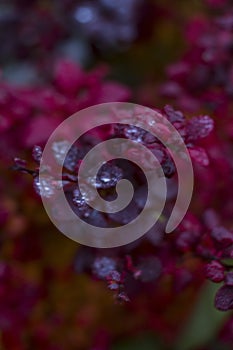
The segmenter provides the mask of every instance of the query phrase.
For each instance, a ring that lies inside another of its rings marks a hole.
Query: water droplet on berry
[[[40,179],[37,175],[34,179],[34,188],[37,194],[38,194],[43,197],[48,198],[52,197],[52,196],[54,193],[54,186],[53,182],[54,180],[52,176],[48,176],[40,177]]]
[[[94,262],[92,268],[93,274],[98,277],[98,278],[103,279],[109,276],[111,272],[115,270],[116,268],[116,262],[113,258],[107,257],[97,257]]]

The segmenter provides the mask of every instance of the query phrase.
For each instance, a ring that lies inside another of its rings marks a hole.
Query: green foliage
[[[208,281],[204,286],[199,296],[199,298],[193,308],[193,312],[191,316],[186,325],[181,333],[175,346],[175,350],[191,350],[203,345],[204,345],[217,336],[217,333],[229,315],[229,312],[224,313],[217,310],[214,306],[214,296],[219,286]]]
[[[144,333],[138,336],[135,336],[132,338],[127,339],[120,342],[113,346],[111,350],[156,350],[160,350],[161,348],[160,342],[158,340],[153,334],[149,333]]]

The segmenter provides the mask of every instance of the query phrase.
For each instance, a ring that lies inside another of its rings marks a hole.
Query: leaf
[[[221,263],[230,267],[233,267],[233,259],[231,258],[224,258],[226,259],[222,259],[221,262]]]
[[[229,316],[229,312],[221,312],[214,308],[214,299],[216,292],[219,288],[219,285],[214,284],[210,282],[207,282],[202,289],[198,300],[196,304],[193,308],[193,312],[185,327],[179,337],[174,348],[176,350],[189,350],[197,348],[202,346],[215,337],[218,331],[224,323]]]
[[[114,345],[111,350],[160,350],[161,346],[157,338],[152,334],[148,333],[144,334],[146,333],[140,335],[133,338],[127,339]]]

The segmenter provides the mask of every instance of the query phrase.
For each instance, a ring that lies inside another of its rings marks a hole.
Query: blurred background
[[[32,165],[31,152],[34,145],[43,145],[54,128],[63,120],[78,110],[99,103],[113,101],[128,101],[162,109],[167,102],[183,108],[188,117],[208,108],[196,105],[194,99],[176,100],[175,95],[176,84],[164,85],[169,75],[168,65],[180,59],[192,44],[189,23],[197,23],[192,33],[194,40],[203,29],[203,20],[217,15],[223,1],[179,0],[18,0],[5,1],[0,0],[0,187],[1,191],[0,210],[0,349],[5,350],[132,350],[170,350],[206,349],[217,350],[232,349],[233,339],[233,325],[230,312],[223,313],[214,309],[213,302],[216,286],[210,283],[204,283],[202,264],[198,258],[187,254],[184,260],[180,251],[176,253],[176,276],[174,281],[168,273],[157,279],[153,266],[146,266],[145,283],[141,285],[129,280],[130,302],[117,302],[93,264],[93,257],[107,253],[80,246],[59,233],[47,217],[39,197],[34,191],[30,176],[16,173],[11,169],[14,157],[27,159],[29,169]],[[149,255],[159,248],[157,242],[145,238],[136,247],[138,255]],[[201,195],[192,205],[195,215],[202,213],[203,204]],[[127,255],[133,248],[126,247],[122,251],[116,250],[114,254]],[[173,249],[173,242],[169,249]]]

